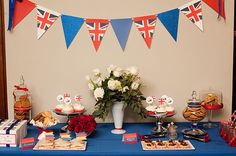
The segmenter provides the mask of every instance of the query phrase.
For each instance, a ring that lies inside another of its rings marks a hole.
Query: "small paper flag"
[[[203,31],[202,16],[201,0],[194,0],[184,5],[179,8],[182,13],[198,27],[201,31]]]
[[[17,0],[15,2],[14,18],[13,19],[13,28],[15,28],[29,13],[36,7],[35,3],[33,3],[27,0],[24,0],[21,2]]]
[[[224,3],[225,5],[225,0],[203,0],[203,2],[204,2],[219,14],[221,15],[219,16],[221,16],[225,19],[226,19],[225,12],[225,8]],[[220,5],[219,3],[220,1]]]
[[[110,22],[112,26],[118,40],[120,45],[123,50],[124,51],[126,44],[129,34],[132,24],[132,19],[130,18],[126,18],[128,19],[112,19]]]
[[[149,15],[151,16],[147,16],[135,17],[133,19],[135,24],[145,41],[149,49],[151,46],[152,38],[154,33],[156,22],[156,17],[157,19],[156,15]]]
[[[84,22],[84,19],[82,18],[65,15],[62,15],[61,18],[64,34],[65,39],[67,48],[69,48],[69,47],[76,35],[80,29]]]
[[[57,19],[60,15],[60,13],[56,12],[41,6],[37,5],[37,37],[39,40],[42,36],[51,26]]]
[[[159,20],[160,20],[167,30],[171,35],[176,42],[177,40],[178,27],[179,15],[179,9],[175,9],[161,13],[157,15]]]
[[[85,21],[91,38],[96,51],[98,51],[98,49],[100,45],[106,31],[109,24],[109,20],[107,19],[86,19]]]

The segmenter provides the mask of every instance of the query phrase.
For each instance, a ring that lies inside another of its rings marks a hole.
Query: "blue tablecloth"
[[[110,132],[113,128],[113,124],[107,123],[102,123],[97,125],[97,128],[95,133],[91,135],[88,139],[88,145],[86,151],[41,151],[25,150],[21,150],[18,148],[0,148],[0,156],[10,155],[13,156],[19,155],[30,156],[30,155],[34,156],[41,155],[45,156],[50,155],[55,155],[68,156],[72,155],[89,156],[106,156],[104,155],[111,156],[139,156],[143,155],[147,156],[151,155],[160,156],[184,156],[188,155],[197,156],[236,156],[236,147],[232,147],[228,146],[225,142],[219,135],[219,129],[217,128],[206,130],[210,134],[211,140],[209,143],[198,142],[193,140],[191,142],[196,149],[192,151],[143,151],[141,146],[140,141],[136,144],[125,144],[121,141],[122,139],[122,135],[115,135]],[[137,132],[143,134],[151,134],[150,130],[155,125],[152,123],[128,123],[123,125],[129,134],[129,132]],[[37,137],[37,133],[39,132],[35,127],[29,126],[28,131],[28,137]],[[179,127],[179,132],[184,128],[191,126],[189,123],[176,123]],[[60,129],[63,125],[59,124],[53,128],[57,137],[59,133]],[[182,134],[179,134],[179,138],[182,138]]]

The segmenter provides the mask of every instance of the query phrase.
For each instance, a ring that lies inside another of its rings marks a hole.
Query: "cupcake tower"
[[[173,105],[172,107],[173,101],[173,99],[172,98],[167,96],[168,95],[164,95],[158,100],[159,104],[156,104],[154,103],[156,98],[152,96],[147,97],[146,100],[146,101],[148,105],[146,108],[146,109],[150,114],[153,113],[157,114],[159,113],[174,114],[175,111]]]
[[[58,100],[59,104],[57,104],[55,108],[55,112],[68,114],[75,113],[80,113],[84,112],[84,106],[80,103],[82,98],[78,95],[74,97],[75,103],[72,103],[72,98],[71,100],[70,94],[64,94],[64,96],[62,95],[58,95],[57,98],[57,102]]]

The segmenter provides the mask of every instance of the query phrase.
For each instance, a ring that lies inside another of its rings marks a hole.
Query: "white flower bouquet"
[[[108,76],[103,76],[99,69],[94,69],[93,72],[94,74],[92,78],[88,76],[85,78],[89,81],[88,85],[89,89],[93,92],[94,98],[96,99],[95,110],[93,113],[94,116],[100,118],[105,119],[110,109],[114,102],[119,101],[123,101],[124,103],[124,107],[125,109],[128,105],[129,106],[138,114],[142,117],[146,116],[145,115],[145,110],[142,104],[142,101],[146,99],[145,98],[140,90],[141,85],[140,81],[140,77],[138,75],[138,71],[136,67],[132,67],[125,69],[112,65],[107,68],[108,74]]]

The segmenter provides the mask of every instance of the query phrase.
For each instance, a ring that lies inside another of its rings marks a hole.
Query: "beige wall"
[[[139,33],[133,24],[125,51],[123,52],[110,25],[106,33],[98,53],[96,53],[84,24],[74,41],[68,50],[66,49],[61,22],[59,18],[40,40],[36,40],[36,9],[20,23],[12,33],[6,32],[7,85],[8,89],[9,115],[13,117],[13,100],[12,93],[14,84],[17,84],[21,74],[23,74],[27,84],[32,93],[33,101],[33,115],[41,111],[52,110],[57,103],[56,96],[60,93],[68,92],[73,95],[78,93],[83,96],[83,102],[89,114],[93,111],[95,101],[87,87],[85,76],[92,73],[93,68],[98,68],[104,71],[108,65],[113,64],[124,67],[133,66],[137,66],[140,71],[140,75],[145,85],[143,91],[145,95],[155,95],[159,97],[164,93],[174,98],[174,103],[177,113],[174,119],[178,121],[185,121],[181,114],[186,105],[186,100],[190,97],[192,90],[200,91],[210,87],[214,89],[221,90],[223,93],[224,110],[218,112],[214,119],[216,120],[229,118],[232,102],[232,75],[233,53],[233,24],[234,0],[226,0],[226,14],[227,18],[226,22],[216,20],[217,14],[204,3],[203,4],[204,32],[203,33],[195,26],[182,14],[180,14],[178,37],[178,41],[176,44],[167,31],[159,21],[157,23],[151,49],[148,49]],[[101,18],[119,18],[130,17],[153,14],[172,9],[186,3],[191,0],[180,0],[176,1],[170,0],[155,0],[157,1],[137,0],[122,1],[114,0],[89,1],[85,0],[33,0],[38,4],[51,9],[65,14],[84,17]],[[138,121],[136,116],[126,114],[125,122]],[[8,4],[5,2],[6,26],[8,15]],[[110,117],[106,121],[112,121]]]

